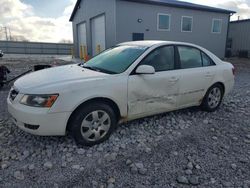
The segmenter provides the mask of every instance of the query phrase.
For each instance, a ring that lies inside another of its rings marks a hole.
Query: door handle
[[[207,77],[212,77],[214,75],[212,73],[208,72],[204,75]]]
[[[176,82],[180,79],[179,78],[175,77],[171,77],[169,81],[172,82]]]

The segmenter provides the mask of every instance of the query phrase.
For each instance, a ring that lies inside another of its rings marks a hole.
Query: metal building
[[[78,0],[76,4],[70,19],[73,25],[73,30],[74,48],[76,56],[81,56],[86,58],[86,55],[93,56],[107,48],[111,47],[118,43],[135,40],[165,40],[189,42],[200,45],[210,50],[220,57],[224,57],[230,16],[235,12],[228,10],[199,5],[185,2],[170,0]]]
[[[234,21],[230,22],[229,28],[228,43],[228,50],[230,50],[231,54],[235,56],[236,55],[241,55],[240,53],[243,53],[242,56],[246,56],[250,57],[250,19],[244,19],[246,20],[242,20]]]

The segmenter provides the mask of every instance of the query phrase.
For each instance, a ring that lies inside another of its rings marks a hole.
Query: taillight
[[[235,77],[236,70],[234,66],[232,69],[233,76],[234,75]]]

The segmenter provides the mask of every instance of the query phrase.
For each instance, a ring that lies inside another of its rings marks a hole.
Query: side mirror
[[[154,74],[155,72],[155,71],[154,67],[153,67],[149,65],[141,65],[136,69],[136,73],[139,74]]]

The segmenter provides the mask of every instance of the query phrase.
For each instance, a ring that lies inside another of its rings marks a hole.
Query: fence
[[[7,54],[40,54],[67,55],[71,55],[72,53],[73,44],[55,43],[51,43],[31,42],[23,42],[5,41],[0,41],[0,50]]]

